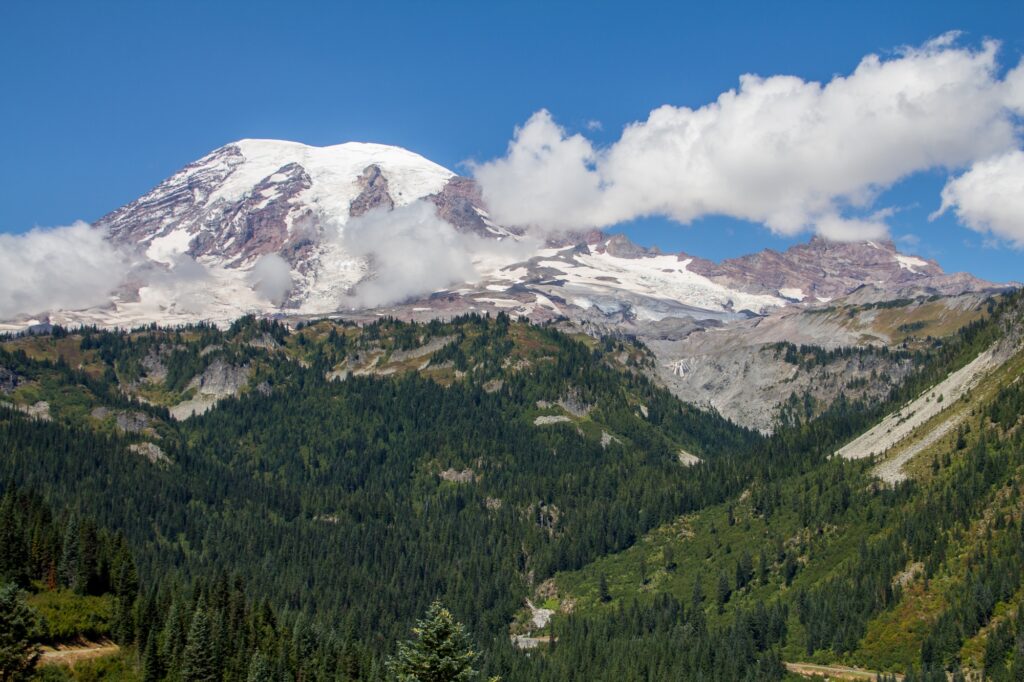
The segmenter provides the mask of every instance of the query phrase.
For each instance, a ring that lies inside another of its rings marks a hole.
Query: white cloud
[[[942,205],[932,218],[952,209],[963,224],[972,229],[1008,241],[1018,248],[1024,248],[1024,152],[1015,150],[976,163],[965,173],[948,181],[942,192]]]
[[[112,244],[106,231],[80,221],[68,226],[35,229],[20,235],[0,234],[0,321],[80,310],[112,303],[117,293],[120,306],[140,301],[152,308],[155,315],[163,308],[205,316],[217,298],[216,291],[228,285],[238,286],[234,294],[242,304],[251,304],[246,287],[259,297],[279,306],[292,286],[290,266],[278,255],[263,256],[246,274],[205,266],[184,253],[170,256],[162,262],[153,261],[126,246]]]
[[[36,228],[21,235],[1,234],[0,242],[0,318],[9,319],[22,315],[33,315],[57,309],[75,310],[108,302],[111,294],[124,280],[131,266],[130,256],[107,242],[105,233],[81,221],[69,226],[50,228]]]
[[[277,254],[266,254],[259,259],[247,275],[248,280],[253,290],[277,306],[282,305],[293,286],[291,267],[285,259]]]
[[[723,93],[715,101],[698,108],[663,106],[651,112],[646,120],[626,127],[617,143],[598,149],[584,135],[566,133],[546,110],[538,112],[516,131],[505,156],[473,168],[492,214],[499,222],[558,230],[604,227],[647,215],[663,215],[683,223],[708,215],[721,214],[762,223],[777,234],[792,235],[810,229],[836,239],[874,238],[886,233],[885,216],[874,211],[875,198],[881,191],[913,173],[928,168],[957,168],[1016,146],[1016,133],[1012,110],[1024,103],[1024,67],[1018,67],[1003,81],[998,76],[997,43],[988,40],[978,49],[956,47],[953,33],[916,48],[905,48],[888,60],[869,54],[852,73],[821,84],[790,76],[741,76],[739,88]]]
[[[370,260],[372,276],[357,285],[348,303],[353,307],[372,307],[397,303],[437,291],[457,283],[472,282],[478,278],[478,264],[490,258],[504,259],[511,262],[525,255],[533,245],[527,242],[503,241],[484,239],[473,234],[459,232],[449,223],[438,217],[434,205],[426,201],[418,200],[408,205],[390,210],[379,208],[348,221],[341,230],[339,238],[346,254]]]

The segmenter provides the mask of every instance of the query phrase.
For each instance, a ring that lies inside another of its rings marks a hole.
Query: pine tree
[[[273,682],[273,677],[269,661],[263,653],[257,650],[253,655],[247,672],[246,682]]]
[[[388,669],[398,682],[461,682],[474,679],[478,673],[473,666],[479,656],[473,649],[465,628],[438,600],[429,606],[425,616],[412,631],[416,637],[399,644],[397,654],[388,661]]]
[[[695,580],[691,597],[691,608],[695,610],[701,609],[705,597],[702,584],[702,578],[699,574]]]
[[[735,571],[736,583],[737,589],[741,589],[749,583],[753,575],[753,563],[752,558],[748,550],[744,550],[740,558],[737,562]]]
[[[142,682],[158,682],[164,678],[164,672],[162,662],[160,658],[159,650],[156,633],[155,632],[150,635],[143,655],[142,668]]]
[[[219,678],[219,672],[217,658],[213,638],[211,623],[204,604],[200,603],[192,619],[187,642],[182,658],[181,677],[182,682],[213,682]]]
[[[63,585],[78,592],[84,592],[85,586],[79,584],[81,563],[79,537],[79,527],[76,519],[72,516],[68,521],[64,534],[60,566],[60,578]]]
[[[716,602],[719,614],[724,613],[724,605],[728,602],[731,595],[731,590],[728,579],[725,573],[721,573],[719,579],[716,594]]]
[[[184,605],[176,600],[171,605],[163,629],[162,638],[163,644],[162,659],[169,670],[175,671],[180,669],[182,655],[187,641],[186,626],[187,619],[183,611]]]
[[[115,560],[115,567],[114,592],[117,599],[115,607],[114,625],[113,629],[116,641],[125,644],[132,642],[135,636],[135,620],[134,607],[138,591],[138,579],[134,562],[126,546],[122,544]]]
[[[22,600],[17,586],[12,583],[0,586],[0,680],[7,682],[18,682],[31,679],[39,653],[38,649],[31,641],[37,626],[35,614]]]
[[[605,603],[610,602],[612,598],[607,581],[606,575],[602,572],[599,576],[598,591],[599,600]]]
[[[15,511],[15,496],[7,493],[0,504],[0,581],[11,581],[24,588],[29,584],[28,565],[28,550],[23,533],[19,526]]]

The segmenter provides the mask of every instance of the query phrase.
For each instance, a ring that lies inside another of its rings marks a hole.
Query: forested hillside
[[[4,578],[28,590],[31,602],[95,598],[80,608],[107,615],[88,637],[112,638],[123,647],[110,679],[334,679],[384,679],[385,660],[436,598],[452,609],[482,652],[479,668],[507,679],[779,679],[787,661],[811,660],[897,671],[984,668],[992,676],[1016,674],[1017,609],[1022,574],[1020,365],[1011,363],[973,396],[970,424],[937,445],[911,481],[890,487],[874,479],[869,461],[847,462],[830,457],[838,447],[996,342],[1019,331],[1022,300],[1016,295],[992,301],[984,318],[916,353],[919,368],[882,401],[840,400],[823,412],[794,418],[768,438],[679,401],[647,377],[653,359],[643,346],[624,338],[595,339],[497,316],[414,324],[385,319],[363,326],[325,320],[291,330],[275,322],[245,318],[223,331],[207,326],[115,332],[87,329],[9,338],[0,345],[0,475],[4,491],[0,536]],[[539,648],[527,653],[514,648],[509,635],[529,635]],[[526,599],[552,616],[542,627],[524,605]]]

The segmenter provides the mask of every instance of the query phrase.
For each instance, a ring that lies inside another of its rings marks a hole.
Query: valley
[[[984,626],[947,641],[943,623],[961,618],[953,593],[989,576],[972,568],[989,544],[1017,533],[1019,412],[998,412],[1019,394],[1021,299],[1016,293],[980,305],[957,332],[901,351],[914,361],[904,374],[857,397],[856,391],[776,423],[769,436],[680,401],[658,383],[656,356],[637,340],[566,333],[565,321],[545,324],[475,315],[424,324],[386,318],[363,325],[325,319],[287,328],[279,323],[247,317],[222,330],[206,325],[126,332],[89,329],[10,337],[0,345],[6,375],[0,430],[4,479],[83,513],[124,536],[135,555],[141,582],[196,581],[225,571],[270,600],[294,626],[349,632],[346,649],[366,676],[424,603],[405,596],[438,594],[467,620],[492,669],[510,679],[557,679],[585,665],[595,679],[620,679],[627,661],[645,660],[649,677],[710,667],[726,676],[780,677],[787,663],[873,669],[913,677],[922,665],[958,664],[980,671],[993,663],[981,655],[986,630],[1016,627],[1017,583],[1010,582],[980,607]],[[908,414],[920,395],[933,408],[941,391],[952,406],[915,429],[916,456],[898,458],[899,476],[878,472],[879,457],[833,457],[889,414]],[[810,366],[858,357],[886,359],[886,352],[778,346],[776,362]],[[681,626],[703,654],[664,647]],[[192,417],[177,409],[206,395],[210,402]],[[1004,570],[1015,576],[1024,564],[1003,554]],[[114,641],[145,649],[138,633]],[[514,645],[534,647],[539,657],[527,659]],[[863,591],[866,584],[894,585],[880,593]],[[577,658],[597,643],[604,654]],[[46,403],[46,417],[27,408]]]

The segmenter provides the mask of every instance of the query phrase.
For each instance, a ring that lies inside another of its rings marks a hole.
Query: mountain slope
[[[857,667],[907,675],[908,680],[940,680],[957,671],[972,679],[1011,680],[1024,672],[1024,657],[1018,643],[1024,630],[1024,553],[1020,542],[1024,477],[1021,421],[1024,417],[1024,349],[1021,345],[1024,311],[1020,294],[1002,301],[992,321],[967,327],[949,345],[959,349],[930,366],[929,379],[904,395],[929,397],[975,358],[995,358],[994,367],[954,403],[956,426],[946,429],[951,413],[923,424],[914,438],[929,439],[895,479],[885,467],[905,452],[898,447],[880,459],[831,457],[802,473],[755,482],[742,494],[722,504],[682,516],[648,534],[627,551],[604,558],[581,570],[561,573],[539,589],[554,615],[548,629],[561,635],[547,666],[571,666],[571,655],[560,651],[567,643],[575,652],[601,641],[603,621],[638,611],[650,618],[666,617],[671,603],[692,606],[714,625],[732,622],[764,623],[780,607],[787,616],[770,631],[783,633],[780,654],[797,669]],[[642,637],[630,639],[628,631],[614,633],[600,648],[659,657],[657,641],[671,641],[673,629],[655,626]],[[513,626],[516,632],[530,632],[529,624]],[[909,401],[897,400],[905,417]]]

